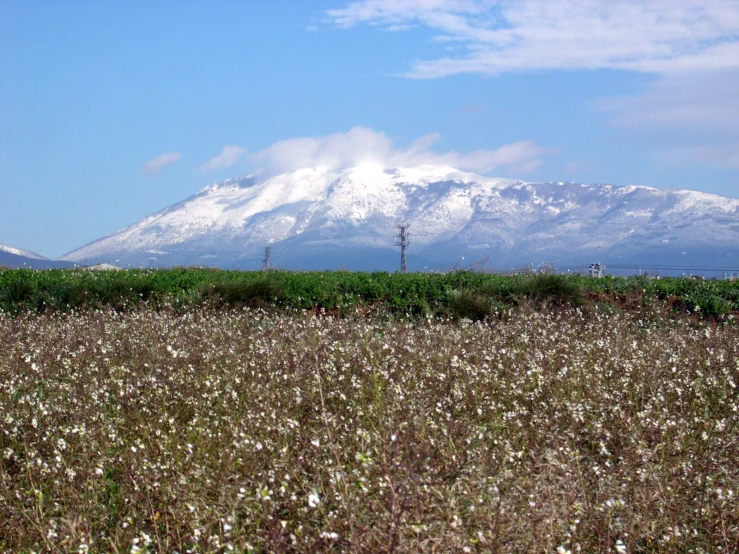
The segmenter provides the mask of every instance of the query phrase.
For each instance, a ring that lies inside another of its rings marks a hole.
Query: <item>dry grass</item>
[[[739,328],[730,325],[700,329],[690,323],[647,321],[629,314],[537,313],[522,309],[511,312],[507,321],[465,322],[385,322],[260,312],[88,312],[42,316],[0,317],[0,551],[318,552],[736,552],[739,548],[739,421],[737,387],[739,380]]]

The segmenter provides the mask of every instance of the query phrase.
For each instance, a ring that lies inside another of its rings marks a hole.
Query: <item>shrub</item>
[[[217,306],[224,306],[237,307],[250,306],[254,307],[271,305],[283,301],[285,297],[284,289],[268,277],[261,277],[248,281],[221,281],[205,287],[202,292],[202,298],[207,301],[212,301]]]
[[[448,309],[451,316],[455,318],[468,319],[475,321],[483,320],[492,312],[494,304],[491,298],[471,290],[456,290],[449,293]]]
[[[580,305],[583,299],[582,290],[576,281],[564,275],[538,274],[515,275],[506,280],[494,281],[481,287],[481,292],[488,296],[506,301],[513,300],[519,302],[524,297],[532,301],[536,304],[573,305]]]
[[[35,291],[35,287],[27,281],[23,280],[15,280],[0,288],[0,302],[8,304],[22,304],[28,302],[33,298]]]
[[[688,294],[680,298],[673,304],[673,308],[679,311],[698,313],[705,317],[719,317],[730,312],[732,307],[731,303],[716,295],[708,294],[692,293],[694,294]]]
[[[558,275],[538,274],[522,277],[519,282],[521,294],[531,299],[536,302],[543,302],[552,303],[558,305],[579,305],[582,301],[582,293],[580,288],[574,281],[570,281],[566,276]]]

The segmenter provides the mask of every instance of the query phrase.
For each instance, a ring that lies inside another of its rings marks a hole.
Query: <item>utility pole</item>
[[[407,260],[406,253],[407,247],[412,243],[408,240],[409,234],[407,230],[411,223],[406,223],[397,225],[396,224],[396,228],[400,230],[396,236],[400,240],[394,244],[401,247],[401,273],[407,273]]]
[[[266,270],[265,271],[270,269],[271,247],[266,245],[265,250],[265,255],[263,261],[263,270]]]

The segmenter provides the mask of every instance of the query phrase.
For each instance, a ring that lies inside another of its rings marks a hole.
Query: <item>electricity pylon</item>
[[[396,225],[396,228],[400,230],[396,236],[400,240],[394,244],[401,248],[401,273],[407,273],[407,260],[406,253],[407,247],[411,244],[408,238],[410,236],[407,230],[411,224],[409,223],[402,224]]]

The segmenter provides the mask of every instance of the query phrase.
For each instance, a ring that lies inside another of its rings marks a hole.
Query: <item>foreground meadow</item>
[[[739,548],[739,393],[739,327],[628,314],[566,309],[538,312],[522,308],[482,322],[425,320],[402,322],[254,310],[96,311],[0,316],[0,551],[224,552],[736,552]]]

